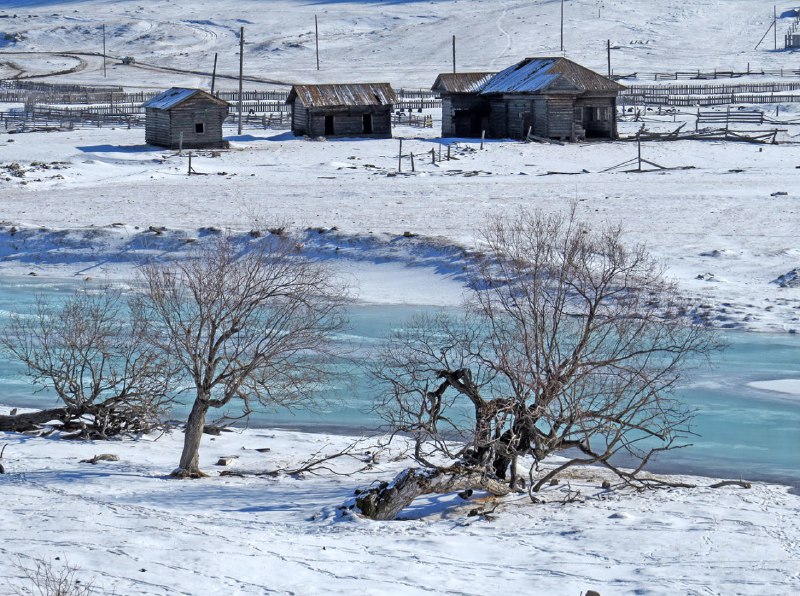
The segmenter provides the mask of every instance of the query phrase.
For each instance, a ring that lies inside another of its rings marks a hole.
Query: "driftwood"
[[[739,480],[727,480],[725,481],[721,481],[714,484],[710,485],[710,488],[719,488],[729,486],[738,486],[745,489],[751,489],[751,483],[745,481]]]
[[[417,497],[426,494],[439,494],[476,489],[482,489],[496,496],[502,496],[512,492],[508,484],[487,475],[482,471],[458,465],[449,468],[434,470],[411,468],[404,470],[390,483],[382,483],[377,487],[358,493],[355,500],[357,508],[364,516],[374,520],[392,520]]]
[[[13,415],[0,415],[0,431],[7,432],[25,432],[40,429],[43,424],[53,420],[57,420],[64,422],[74,417],[74,413],[66,407],[57,408]]]
[[[119,457],[114,454],[107,454],[100,454],[96,455],[90,459],[80,460],[80,463],[87,463],[95,465],[101,461],[119,461]]]
[[[5,444],[1,450],[0,448],[0,460],[2,460],[3,455],[6,447],[7,447],[7,443],[6,445]],[[5,472],[5,470],[1,462],[0,465],[0,474],[4,474]]]

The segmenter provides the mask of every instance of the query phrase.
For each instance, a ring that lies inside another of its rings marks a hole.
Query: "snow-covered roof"
[[[199,94],[216,103],[222,105],[227,103],[200,89],[185,88],[173,87],[155,96],[143,104],[143,108],[150,108],[166,110],[171,108]]]
[[[285,103],[291,103],[297,99],[304,107],[374,106],[393,105],[398,101],[390,83],[353,83],[349,84],[293,85]]]
[[[622,86],[595,72],[563,57],[546,57],[544,58],[527,58],[505,69],[490,79],[480,91],[481,94],[513,93],[537,93],[545,91],[558,82],[561,89],[573,89],[580,93],[589,91],[600,92],[615,92],[621,90]]]

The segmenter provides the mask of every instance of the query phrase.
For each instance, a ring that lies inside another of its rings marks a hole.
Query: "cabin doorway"
[[[326,115],[325,118],[325,133],[324,131],[325,136],[330,136],[335,134],[334,125],[334,115]]]
[[[468,138],[476,138],[481,136],[482,130],[485,130],[486,124],[484,114],[476,110],[468,110],[456,110],[454,116],[453,122],[454,128],[454,136]]]
[[[371,114],[363,114],[362,122],[363,122],[362,132],[365,134],[373,134],[373,122]]]

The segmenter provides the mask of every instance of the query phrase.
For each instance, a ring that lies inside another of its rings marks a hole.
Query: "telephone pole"
[[[106,66],[106,31],[105,24],[102,25],[103,45],[103,67],[104,79],[107,75]]]
[[[243,25],[240,29],[240,49],[239,72],[238,101],[238,135],[242,135],[242,123],[243,101],[242,94],[243,96],[243,61],[244,39],[244,29]]]

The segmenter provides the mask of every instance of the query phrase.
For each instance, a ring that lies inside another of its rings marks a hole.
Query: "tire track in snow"
[[[512,38],[508,31],[503,27],[502,22],[508,13],[508,3],[503,1],[503,8],[502,12],[496,21],[496,25],[501,34],[506,37],[506,46],[490,63],[490,69],[494,69],[496,62],[509,54],[512,48],[513,44]]]

